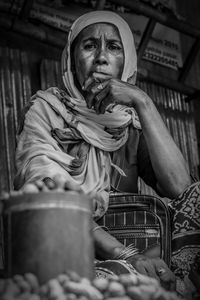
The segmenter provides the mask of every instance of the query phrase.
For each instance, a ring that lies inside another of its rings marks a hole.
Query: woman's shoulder
[[[66,94],[66,92],[62,90],[57,87],[49,87],[48,89],[44,90],[39,90],[31,97],[30,102],[41,101],[43,100],[47,102],[56,101],[61,101]]]
[[[45,90],[39,90],[32,96],[30,100],[24,108],[26,114],[31,107],[31,113],[45,114],[47,115],[52,113],[53,112],[57,114],[58,115],[62,115],[63,110],[65,109],[64,100],[66,97],[66,92],[56,87],[51,87]]]
[[[23,108],[21,112],[20,117],[18,128],[18,132],[16,133],[20,134],[23,129],[24,123],[26,118],[36,119],[40,119],[45,120],[51,123],[55,118],[55,114],[60,116],[63,109],[63,105],[61,101],[60,95],[62,91],[55,87],[52,87],[45,90],[39,90],[34,94],[33,95]]]

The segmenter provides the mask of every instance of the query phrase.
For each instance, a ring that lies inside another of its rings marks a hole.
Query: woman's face
[[[102,81],[110,77],[120,79],[123,71],[124,61],[124,52],[120,36],[116,27],[113,25],[105,23],[99,23],[90,25],[82,30],[78,36],[76,40],[74,51],[74,67],[77,81],[81,87],[88,78],[93,76],[93,73],[95,73],[95,78],[98,78]]]

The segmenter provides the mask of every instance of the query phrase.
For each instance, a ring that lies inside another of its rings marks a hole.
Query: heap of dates
[[[96,278],[92,281],[84,277],[80,277],[77,273],[71,271],[59,275],[55,278],[51,279],[44,284],[40,285],[36,276],[30,272],[23,275],[15,275],[11,278],[4,279],[0,279],[0,299],[3,300],[132,300],[180,300],[180,299],[175,292],[169,292],[162,288],[157,280],[140,274],[124,274],[119,276],[106,278]]]

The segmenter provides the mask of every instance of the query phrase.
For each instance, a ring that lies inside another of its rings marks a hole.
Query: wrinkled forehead
[[[118,28],[115,25],[107,23],[102,22],[98,22],[100,23],[91,24],[82,29],[76,37],[73,42],[74,45],[78,44],[85,40],[92,39],[99,39],[103,36],[105,40],[111,40],[115,41],[122,42]]]

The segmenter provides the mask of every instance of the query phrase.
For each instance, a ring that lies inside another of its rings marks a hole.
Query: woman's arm
[[[98,85],[97,83],[87,86],[86,82],[85,88],[89,94],[88,101],[88,108],[93,106],[97,113],[105,113],[107,107],[111,104],[121,104],[134,108],[138,114],[149,153],[151,161],[158,183],[157,189],[164,196],[171,198],[175,198],[191,183],[188,166],[181,152],[175,143],[164,123],[151,98],[146,93],[136,86],[126,82],[116,79],[111,79],[103,82],[103,88],[99,93]]]
[[[157,189],[164,195],[170,198],[175,198],[191,183],[190,179],[189,170],[185,160],[184,159],[182,154],[172,138],[162,119],[153,102],[146,94],[142,92],[140,101],[137,101],[135,108],[139,116],[143,131],[143,133],[148,149],[152,164],[158,183]]]
[[[94,221],[93,222],[93,232],[95,247],[96,257],[102,260],[111,259],[115,259],[121,252],[125,247],[122,243],[121,243],[114,237],[104,230]]]
[[[116,239],[104,230],[93,221],[93,231],[94,241],[95,245],[96,257],[103,260],[116,259],[121,259],[126,260],[134,266],[139,273],[144,274],[148,276],[153,277],[160,281],[163,286],[167,289],[171,290],[175,289],[175,277],[163,260],[158,257],[154,258],[149,258],[148,255],[143,255],[138,253],[137,249],[132,248],[131,250],[127,247],[122,244]]]

